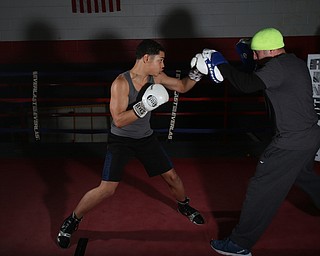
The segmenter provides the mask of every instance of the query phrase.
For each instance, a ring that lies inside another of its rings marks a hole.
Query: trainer
[[[255,175],[251,178],[243,205],[239,222],[233,230],[230,236],[223,240],[214,240],[210,242],[212,249],[223,255],[243,255],[250,256],[253,247],[269,225],[294,183],[309,195],[316,207],[320,210],[320,176],[313,170],[315,156],[320,146],[320,128],[317,124],[318,117],[314,108],[312,93],[312,81],[306,63],[292,54],[286,53],[283,37],[280,31],[274,28],[264,28],[256,33],[251,40],[251,47],[254,59],[257,63],[258,68],[249,74],[239,71],[230,65],[220,52],[206,49],[202,52],[202,57],[210,70],[209,74],[214,81],[228,79],[234,87],[245,93],[250,93],[263,90],[271,106],[275,127],[275,134],[272,140],[262,154],[257,165]]]

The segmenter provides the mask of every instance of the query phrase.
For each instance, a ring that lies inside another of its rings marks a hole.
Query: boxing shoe
[[[179,201],[178,202],[178,212],[187,217],[188,217],[191,222],[198,225],[201,225],[205,223],[204,219],[200,213],[200,212],[195,209],[189,205],[190,198],[186,198],[183,202]]]
[[[76,213],[72,213],[70,216],[65,219],[61,227],[57,237],[57,242],[59,246],[60,247],[65,249],[69,247],[70,246],[71,238],[72,233],[78,229],[78,226],[82,219],[78,219],[75,214]]]

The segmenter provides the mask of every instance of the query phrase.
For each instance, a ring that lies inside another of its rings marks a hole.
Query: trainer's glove
[[[243,64],[242,68],[246,71],[251,72],[255,70],[256,64],[253,57],[253,51],[252,51],[250,46],[251,42],[251,39],[247,38],[242,38],[244,39],[240,39],[236,45],[236,50],[240,57],[240,59]]]
[[[203,75],[207,75],[208,73],[208,69],[204,59],[201,53],[197,53],[192,59],[190,65],[191,65],[191,69],[189,72],[189,78],[197,82],[200,81]]]
[[[146,89],[142,97],[141,101],[139,101],[133,105],[133,110],[136,115],[140,118],[143,118],[148,112],[153,110],[165,103],[169,101],[169,96],[167,91],[163,85],[159,84],[150,84]]]
[[[210,78],[216,83],[221,83],[224,79],[218,68],[218,66],[219,64],[228,63],[227,61],[221,53],[215,50],[208,49],[204,49],[202,53],[203,58],[205,61],[206,65],[208,69]]]

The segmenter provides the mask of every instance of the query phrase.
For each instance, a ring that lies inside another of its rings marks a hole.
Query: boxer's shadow
[[[134,187],[142,192],[146,195],[150,197],[167,205],[172,208],[175,208],[175,204],[173,199],[165,195],[159,191],[153,186],[152,187],[152,182],[150,179],[150,183],[148,183],[142,179],[137,177],[138,176],[134,176],[128,172],[127,171],[123,179],[123,182],[130,186]],[[164,179],[163,182],[165,183]],[[169,189],[168,192],[169,194]]]

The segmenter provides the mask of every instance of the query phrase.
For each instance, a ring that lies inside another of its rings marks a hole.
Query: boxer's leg
[[[190,203],[190,198],[186,197],[184,187],[182,182],[180,178],[174,169],[172,169],[167,172],[161,175],[168,185],[171,192],[176,199],[178,203],[178,212],[179,212],[183,215],[189,218],[190,221],[195,224],[200,225],[205,223],[204,219],[198,210],[190,206],[189,201]]]

